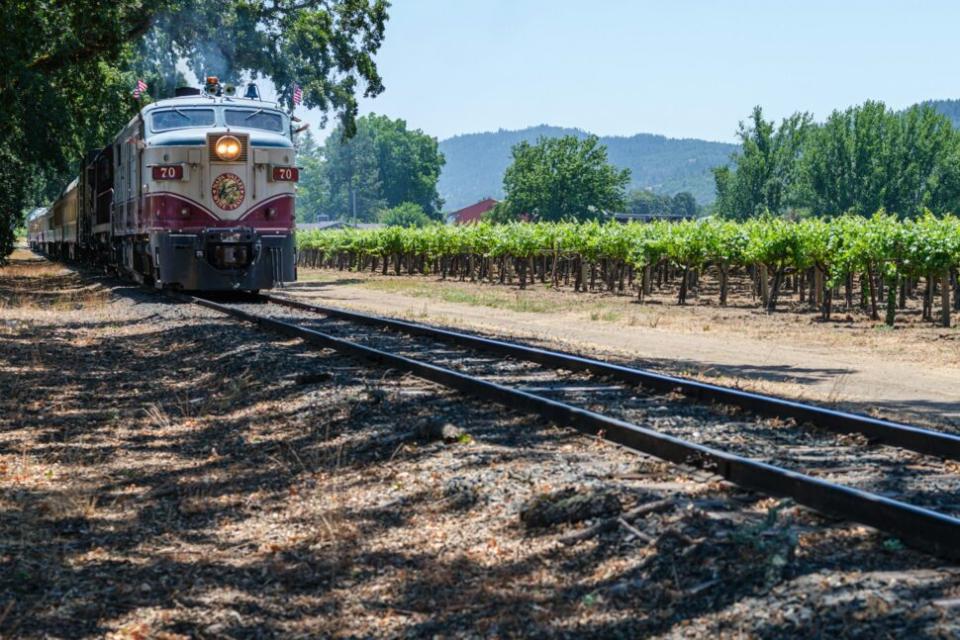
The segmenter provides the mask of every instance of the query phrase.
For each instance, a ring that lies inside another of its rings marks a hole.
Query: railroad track
[[[740,486],[766,494],[785,497],[830,516],[859,522],[890,534],[915,547],[939,555],[960,558],[960,450],[960,437],[907,425],[567,354],[430,326],[314,305],[274,295],[261,295],[248,300],[228,302],[180,296],[192,302],[322,348],[328,348],[404,372],[519,411],[525,411],[661,459],[708,470]]]

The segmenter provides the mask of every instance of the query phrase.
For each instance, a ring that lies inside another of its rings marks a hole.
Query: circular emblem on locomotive
[[[212,196],[215,203],[219,208],[226,210],[233,210],[239,207],[245,199],[245,187],[243,182],[238,175],[230,173],[225,173],[220,175],[213,181],[212,188]]]

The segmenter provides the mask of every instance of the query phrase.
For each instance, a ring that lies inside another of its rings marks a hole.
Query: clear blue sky
[[[458,133],[520,128],[541,123],[582,128],[600,134],[658,133],[670,136],[732,141],[737,124],[757,103],[776,119],[798,110],[812,111],[818,120],[833,110],[874,98],[898,109],[924,99],[960,97],[960,2],[857,0],[787,2],[682,0],[662,1],[592,0],[393,0],[384,45],[376,58],[387,89],[379,98],[362,101],[362,113],[375,112],[406,119],[408,124],[442,139]]]

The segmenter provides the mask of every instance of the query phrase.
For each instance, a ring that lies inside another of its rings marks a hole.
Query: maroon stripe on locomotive
[[[141,220],[147,230],[171,230],[180,231],[214,227],[235,227],[239,225],[259,230],[280,231],[292,231],[294,227],[295,211],[295,200],[293,194],[281,194],[260,203],[237,220],[227,220],[219,218],[211,209],[196,201],[178,194],[159,192],[147,193],[141,200]]]

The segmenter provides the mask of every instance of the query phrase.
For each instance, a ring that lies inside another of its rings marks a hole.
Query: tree
[[[388,226],[413,227],[424,227],[432,222],[431,218],[425,213],[420,205],[414,203],[406,202],[392,208],[381,210],[378,217],[380,222]]]
[[[0,261],[12,250],[13,232],[27,206],[51,199],[76,173],[78,161],[88,150],[104,145],[140,107],[129,95],[137,77],[147,78],[155,95],[179,81],[175,63],[185,57],[195,72],[217,69],[228,78],[267,76],[280,88],[282,97],[289,100],[294,77],[303,86],[305,104],[337,115],[346,134],[354,131],[358,91],[372,97],[384,90],[372,57],[382,42],[387,5],[384,0],[206,0],[145,2],[141,0],[52,0],[44,3],[0,2],[0,115],[0,212]]]
[[[420,130],[408,130],[405,121],[401,119],[392,120],[388,117],[371,114],[361,119],[364,125],[370,127],[378,155],[381,181],[383,185],[383,197],[390,207],[404,202],[417,204],[428,214],[438,217],[443,204],[437,189],[440,172],[445,161],[443,155],[439,152],[437,140]]]
[[[171,2],[166,11],[159,12],[151,33],[167,36],[173,50],[197,76],[216,75],[227,81],[238,82],[244,75],[269,77],[277,87],[281,99],[291,106],[294,83],[303,89],[303,105],[337,115],[348,137],[356,131],[357,99],[362,83],[364,97],[375,97],[385,89],[373,58],[382,44],[389,3],[385,0],[194,0],[186,2]]]
[[[670,197],[658,194],[646,189],[637,189],[632,191],[627,195],[626,207],[626,211],[630,213],[646,215],[661,215],[672,212],[672,202]]]
[[[942,214],[960,208],[960,134],[952,128],[949,119],[929,106],[916,106],[901,112],[894,112],[877,100],[841,111],[834,111],[821,125],[813,125],[807,114],[796,114],[785,120],[775,132],[772,122],[764,121],[759,107],[755,109],[750,126],[740,125],[741,151],[733,156],[735,167],[721,167],[714,170],[718,199],[714,209],[723,216],[740,219],[766,212],[781,215],[796,206],[817,216],[837,216],[849,212],[869,217],[882,208],[901,217],[915,217],[928,207]]]
[[[328,138],[324,148],[325,166],[325,179],[329,189],[327,203],[328,210],[335,215],[355,220],[369,222],[375,221],[379,211],[389,206],[381,194],[383,193],[376,147],[369,128],[360,126],[353,138],[346,140],[341,129],[335,129]]]
[[[33,198],[48,199],[64,185],[72,164],[92,143],[100,144],[108,127],[119,126],[131,113],[132,102],[127,91],[119,90],[125,79],[116,65],[125,57],[129,41],[143,36],[155,11],[165,8],[162,1],[145,8],[139,1],[123,0],[105,5],[94,0],[61,1],[41,3],[0,3],[0,36],[5,44],[0,49],[0,128],[4,133],[0,143],[0,263],[13,248],[13,230],[22,222],[23,214]]]
[[[589,136],[581,140],[572,135],[559,138],[540,138],[534,146],[524,141],[514,146],[512,150],[513,163],[506,170],[503,183],[506,196],[504,207],[515,219],[523,214],[533,215],[539,220],[581,220],[601,217],[604,211],[621,211],[625,204],[625,190],[630,174],[629,170],[619,170],[608,162],[606,148],[599,144],[597,136]]]
[[[725,167],[714,169],[717,197],[715,209],[719,214],[732,219],[744,219],[765,211],[779,213],[798,200],[800,179],[799,168],[800,152],[811,127],[813,117],[806,113],[797,113],[783,120],[777,129],[772,121],[764,121],[761,107],[757,106],[753,111],[749,124],[741,122],[738,133],[741,143],[741,150],[730,158],[735,168]]]
[[[349,139],[344,138],[345,130],[337,128],[328,137],[324,150],[326,179],[329,186],[328,208],[336,214],[353,216],[355,198],[357,218],[365,220],[374,220],[379,209],[394,207],[406,202],[416,204],[431,217],[439,220],[442,201],[437,190],[437,183],[444,159],[438,148],[437,141],[420,130],[408,130],[404,120],[371,114],[358,119],[356,135]]]
[[[804,149],[803,170],[809,206],[816,215],[833,216],[848,212],[869,216],[882,208],[901,217],[915,217],[928,206],[944,213],[960,204],[960,169],[957,165],[959,138],[947,118],[928,106],[914,107],[899,113],[888,110],[882,102],[868,101],[862,105],[834,112],[811,135]]]
[[[297,185],[297,207],[296,216],[298,222],[316,222],[318,213],[325,210],[329,188],[326,177],[325,163],[321,149],[316,143],[311,133],[307,131],[298,141],[298,153],[297,160],[301,168],[299,181]]]
[[[673,196],[658,194],[646,189],[638,189],[630,192],[627,197],[626,210],[629,213],[649,215],[672,215],[694,218],[700,209],[694,196],[688,191],[679,192]]]
[[[689,192],[681,192],[674,195],[670,204],[670,210],[673,215],[693,218],[697,215],[699,208],[693,195]]]

